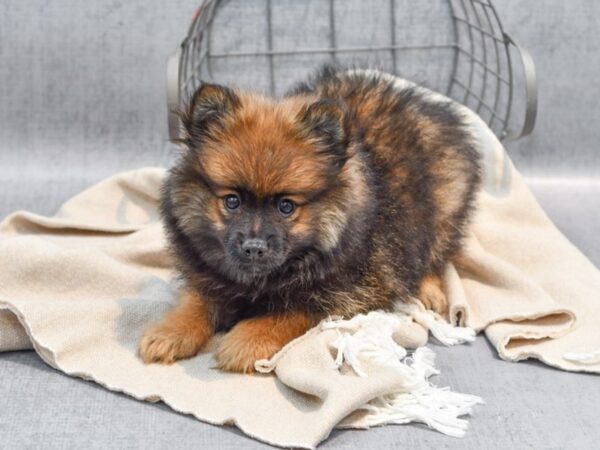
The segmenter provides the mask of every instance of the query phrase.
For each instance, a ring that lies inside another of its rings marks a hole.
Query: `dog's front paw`
[[[261,316],[244,320],[238,323],[224,338],[215,356],[220,369],[233,372],[250,373],[255,372],[255,361],[262,359],[269,359],[289,342],[303,334],[315,324],[318,318],[299,311],[286,313]]]
[[[139,355],[146,364],[153,363],[171,364],[180,359],[189,358],[196,355],[201,349],[208,339],[208,333],[191,332],[188,330],[182,330],[161,324],[159,324],[148,329],[143,335],[139,345]]]
[[[262,359],[269,359],[282,348],[286,344],[281,339],[274,335],[270,334],[270,330],[265,327],[260,321],[247,320],[239,323],[225,336],[217,351],[215,356],[219,368],[226,371],[245,373],[253,373],[255,370],[255,361]]]

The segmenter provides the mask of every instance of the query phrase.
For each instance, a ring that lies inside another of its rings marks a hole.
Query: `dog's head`
[[[349,147],[344,106],[338,102],[291,96],[279,102],[260,95],[238,92],[216,85],[204,84],[196,92],[183,116],[187,152],[173,171],[167,193],[172,209],[171,213],[198,253],[212,267],[237,282],[252,284],[282,268],[289,261],[302,259],[305,255],[324,254],[335,250],[354,210],[366,201],[365,182],[359,162],[355,160]]]

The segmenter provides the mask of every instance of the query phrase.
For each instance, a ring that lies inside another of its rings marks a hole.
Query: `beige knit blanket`
[[[266,373],[249,376],[216,371],[210,351],[170,366],[144,365],[135,353],[142,329],[162,316],[174,299],[173,267],[165,252],[165,243],[157,210],[159,187],[166,173],[162,169],[148,168],[113,176],[66,202],[55,216],[49,218],[25,212],[14,213],[0,225],[0,351],[32,348],[50,365],[70,375],[93,380],[107,388],[149,401],[162,400],[174,409],[214,424],[235,424],[247,434],[275,445],[314,448],[335,426],[358,427],[419,420],[444,433],[460,437],[467,423],[459,417],[470,412],[477,398],[435,388],[426,379],[435,372],[432,352],[422,347],[408,358],[405,349],[426,343],[425,327],[447,344],[471,339],[469,330],[443,324],[414,305],[396,314],[375,313],[348,321],[328,321],[287,346],[271,361],[261,361],[257,368]],[[447,269],[445,280],[452,320],[486,334],[504,360],[534,358],[564,370],[600,373],[600,273],[550,222],[511,163],[500,143],[478,117],[465,109],[465,118],[471,125],[485,159],[485,182],[464,252]]]

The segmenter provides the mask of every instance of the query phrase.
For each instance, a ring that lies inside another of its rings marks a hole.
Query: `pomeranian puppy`
[[[222,370],[252,373],[256,360],[273,356],[278,350],[329,315],[348,317],[377,309],[393,310],[395,302],[419,298],[425,306],[444,315],[447,305],[439,277],[444,265],[459,249],[480,179],[479,155],[459,113],[451,102],[433,98],[429,91],[384,73],[326,67],[310,80],[296,87],[281,100],[211,84],[201,85],[182,114],[186,150],[169,175],[163,189],[161,210],[171,249],[185,283],[175,307],[158,324],[147,330],[140,341],[140,357],[146,362],[169,363],[196,355],[216,331],[227,331],[214,357]]]

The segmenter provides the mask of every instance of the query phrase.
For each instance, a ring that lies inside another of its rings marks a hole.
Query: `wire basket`
[[[490,0],[343,0],[205,0],[196,12],[187,36],[177,51],[170,57],[167,68],[169,131],[171,141],[180,137],[181,125],[176,112],[204,80],[281,95],[295,82],[304,78],[321,64],[332,61],[345,65],[376,68],[414,81],[462,103],[478,113],[500,139],[517,139],[532,132],[537,112],[537,90],[533,60],[528,52],[513,41],[504,31],[495,8]],[[516,96],[516,79],[524,83],[524,95]],[[515,74],[514,60],[520,61],[522,72]],[[519,100],[521,114],[515,115],[515,100]]]

